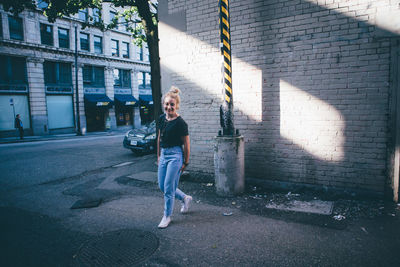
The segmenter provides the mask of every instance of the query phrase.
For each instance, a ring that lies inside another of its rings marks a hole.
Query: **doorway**
[[[90,108],[85,111],[86,115],[87,129],[88,132],[103,131],[105,130],[105,112],[107,111],[100,108]]]

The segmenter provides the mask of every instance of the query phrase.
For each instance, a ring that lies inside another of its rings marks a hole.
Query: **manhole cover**
[[[77,254],[75,259],[78,266],[131,266],[144,260],[153,254],[159,245],[158,238],[153,234],[149,232],[137,230],[120,230],[118,231],[106,233],[89,241],[83,245]]]

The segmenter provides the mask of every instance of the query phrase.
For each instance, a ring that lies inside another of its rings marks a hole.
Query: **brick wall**
[[[246,176],[269,180],[366,190],[382,193],[386,179],[386,160],[388,133],[389,95],[390,39],[386,36],[398,36],[386,28],[380,28],[376,15],[388,10],[400,17],[399,1],[296,0],[292,1],[246,1],[230,0],[235,125],[245,137]],[[221,73],[221,60],[219,49],[218,1],[191,1],[176,0],[169,1],[168,12],[171,17],[176,12],[186,10],[186,32],[160,23],[160,48],[163,91],[167,91],[172,84],[183,89],[181,114],[188,122],[191,136],[192,154],[190,169],[195,172],[213,173],[213,138],[219,130],[219,106],[222,100]]]

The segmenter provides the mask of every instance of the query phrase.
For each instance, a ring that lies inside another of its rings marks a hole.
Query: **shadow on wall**
[[[334,9],[314,4],[310,1],[300,1],[293,9],[283,3],[270,4],[265,1],[246,3],[246,9],[242,9],[240,1],[231,1],[231,20],[233,84],[235,113],[235,125],[246,138],[246,176],[277,181],[346,188],[352,190],[358,189],[382,194],[386,180],[387,145],[388,135],[390,42],[387,36],[398,37],[387,30],[368,23],[368,15],[362,14],[357,18],[358,12],[345,7]],[[218,107],[222,103],[221,76],[221,59],[219,54],[218,11],[217,1],[202,4],[210,10],[199,25],[202,15],[194,16],[195,9],[186,9],[186,30],[161,23],[159,29],[173,35],[175,42],[168,43],[161,38],[161,50],[179,52],[162,55],[163,78],[168,77],[163,83],[165,90],[173,83],[183,90],[182,116],[189,122],[192,142],[192,171],[213,173],[213,138],[220,129]],[[372,3],[366,9],[375,9]]]

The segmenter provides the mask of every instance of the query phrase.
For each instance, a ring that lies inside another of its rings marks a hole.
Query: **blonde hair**
[[[179,109],[180,100],[180,96],[179,95],[181,92],[179,88],[175,86],[171,86],[170,90],[164,95],[163,100],[163,104],[166,98],[167,97],[171,97],[169,98],[175,99],[176,103],[176,109]]]

